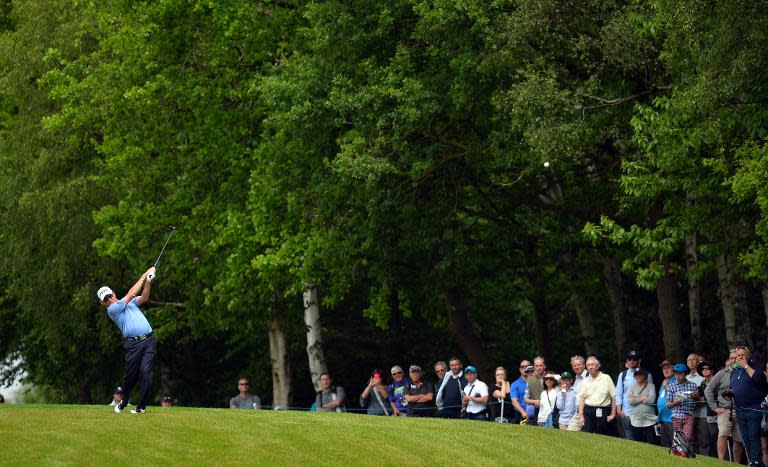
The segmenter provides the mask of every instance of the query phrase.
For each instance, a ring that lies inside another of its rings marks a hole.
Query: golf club
[[[156,267],[159,262],[162,255],[171,237],[175,231],[176,227],[172,225],[170,225],[171,232],[168,237],[164,245],[153,266],[154,267]],[[155,274],[151,273],[147,276],[150,281],[154,280],[155,276]]]

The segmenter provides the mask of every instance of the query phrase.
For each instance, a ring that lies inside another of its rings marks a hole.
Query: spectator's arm
[[[621,380],[626,373],[619,373],[615,387],[615,405],[619,405],[619,412],[621,409],[621,405],[623,400],[624,392],[624,385]]]
[[[649,394],[645,399],[643,403],[647,405],[655,406],[656,404],[656,389],[654,385],[650,383],[649,384]]]
[[[704,395],[705,393],[705,399],[710,408],[715,412],[718,407],[718,400],[717,395],[719,392],[719,388],[721,379],[721,375],[726,373],[719,373],[714,376],[710,382],[705,388]]]
[[[514,408],[517,412],[521,414],[523,418],[527,418],[527,414],[526,412],[521,406],[517,398],[518,397],[515,397],[510,399]]]

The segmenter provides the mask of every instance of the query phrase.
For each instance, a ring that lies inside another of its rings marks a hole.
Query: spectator
[[[717,442],[717,421],[716,412],[707,404],[705,395],[706,387],[711,383],[714,374],[713,365],[706,360],[699,363],[697,370],[705,380],[698,386],[699,395],[702,400],[700,403],[704,405],[706,411],[707,441],[708,451],[701,454],[715,457],[717,456],[716,446]]]
[[[526,380],[527,376],[533,374],[534,368],[527,359],[520,362],[519,371],[521,376],[510,385],[510,397],[513,409],[510,423],[519,423],[527,418],[525,399],[525,394],[527,386]]]
[[[629,417],[633,434],[632,439],[645,442],[651,444],[657,444],[654,427],[657,422],[656,407],[656,392],[654,384],[650,381],[650,377],[647,371],[639,367],[634,373],[635,383],[628,390],[627,400],[632,407],[631,413]]]
[[[173,400],[170,396],[166,395],[161,398],[161,407],[171,407],[174,405]]]
[[[737,464],[741,463],[743,448],[742,440],[738,425],[735,421],[733,401],[730,395],[730,376],[733,370],[732,366],[736,358],[736,350],[732,349],[729,354],[729,358],[725,362],[725,367],[714,375],[712,379],[705,389],[705,397],[708,405],[717,415],[717,455],[720,460],[731,460]],[[730,436],[733,436],[733,450],[732,459],[728,458],[729,451],[728,445]]]
[[[436,377],[436,381],[434,387],[436,395],[439,390],[441,385],[444,377],[448,370],[448,365],[443,361],[439,361],[434,364],[434,369]]]
[[[537,420],[540,427],[552,428],[556,422],[553,418],[553,413],[557,399],[558,389],[558,382],[559,376],[548,372],[544,377],[544,388],[539,396],[540,404]]]
[[[317,412],[328,412],[332,411],[339,412],[346,412],[345,401],[345,390],[340,386],[336,386],[332,384],[332,379],[328,372],[323,372],[320,377],[321,389],[317,394],[315,403]]]
[[[663,380],[660,386],[657,400],[658,420],[661,445],[667,448],[672,448],[672,443],[673,431],[672,426],[671,409],[666,406],[668,391],[668,386],[673,380],[673,366],[672,362],[668,360],[664,360],[660,365],[663,376]]]
[[[738,346],[736,350],[736,357],[735,368],[730,376],[731,387],[736,411],[736,418],[742,437],[748,460],[748,465],[758,465],[762,464],[760,433],[762,418],[761,405],[768,390],[768,384],[766,380],[766,375],[762,367],[753,368],[750,364],[750,349],[745,346]]]
[[[707,421],[707,405],[703,396],[695,403],[694,418],[694,440],[696,445],[696,449],[699,454],[708,454],[709,448],[709,431]],[[687,375],[687,379],[695,384],[698,389],[704,380],[703,376],[698,372],[699,365],[701,360],[697,354],[693,353],[686,358],[686,363],[690,373]]]
[[[366,387],[360,397],[360,406],[367,409],[367,414],[380,416],[385,415],[389,415],[388,404],[384,402],[388,397],[387,389],[382,380],[382,372],[378,369],[374,369]]]
[[[577,399],[577,406],[582,382],[589,377],[589,373],[587,371],[584,357],[578,355],[571,357],[571,364],[574,375],[574,379],[572,387]],[[574,413],[572,418],[568,425],[568,431],[580,431],[582,427],[579,422],[579,414],[577,409]]]
[[[544,358],[541,356],[534,358],[534,374],[527,377],[526,379],[528,387],[527,395],[525,400],[526,404],[526,411],[529,419],[533,420],[537,420],[541,402],[538,398],[542,393],[544,389],[543,385],[543,381],[546,371],[546,363]]]
[[[559,429],[565,430],[568,429],[570,423],[576,413],[576,403],[577,397],[575,392],[571,385],[573,379],[573,375],[567,371],[560,374],[560,389],[557,394],[556,404],[559,414],[558,419],[556,423]]]
[[[495,384],[491,396],[495,399],[490,405],[492,415],[491,419],[501,423],[505,423],[509,421],[509,416],[514,410],[510,396],[511,386],[507,378],[507,373],[505,368],[500,366],[495,369]]]
[[[403,369],[397,365],[391,368],[391,374],[393,378],[393,382],[388,386],[388,398],[392,411],[392,416],[406,416],[407,412],[407,403],[404,398],[405,392],[405,386],[410,383],[407,378],[405,378]]]
[[[699,398],[696,384],[686,378],[689,372],[689,367],[682,363],[677,363],[673,368],[675,380],[668,384],[666,406],[672,410],[672,421],[674,431],[682,431],[685,436],[688,440],[692,440],[694,426],[693,413],[695,409],[696,402]]]
[[[434,395],[434,387],[432,383],[422,381],[422,370],[420,366],[412,364],[409,368],[409,375],[411,382],[405,386],[404,398],[407,403],[407,417],[426,417],[432,415]]]
[[[633,407],[628,398],[629,391],[635,383],[635,379],[634,374],[640,369],[641,355],[635,349],[626,354],[625,363],[625,370],[620,373],[617,379],[616,386],[616,412],[624,439],[633,440],[633,428],[631,422],[631,413]],[[653,386],[653,381],[651,376],[646,372],[647,378],[647,382]],[[653,398],[655,401],[655,393]]]
[[[462,363],[460,359],[454,357],[449,360],[450,372],[446,373],[436,395],[436,404],[438,408],[438,416],[444,418],[459,418],[462,412],[463,388],[467,385],[467,380],[464,375],[462,369]]]
[[[477,369],[473,366],[469,364],[464,371],[467,383],[463,391],[462,401],[464,405],[464,417],[471,420],[487,421],[487,415],[486,404],[488,401],[489,395],[488,386],[477,378]]]
[[[764,465],[768,465],[768,432],[767,428],[768,422],[768,414],[765,413],[768,408],[768,394],[763,401],[761,405],[763,409],[763,421],[761,425],[761,437],[762,457],[762,461]],[[766,377],[768,380],[768,363],[766,363],[765,370]]]
[[[124,393],[122,387],[118,386],[115,390],[113,394],[113,398],[109,405],[110,406],[115,406],[121,403],[123,399],[124,395]],[[128,405],[127,403],[126,406]]]
[[[766,430],[768,422],[768,416],[765,411],[768,409],[768,396],[766,396],[761,405],[763,409],[763,421],[761,425],[761,437],[762,461],[764,465],[768,465],[768,430]],[[768,379],[768,364],[766,364],[766,376]]]
[[[579,398],[579,407],[580,421],[583,431],[607,435],[611,432],[610,424],[615,417],[615,387],[611,378],[602,372],[599,360],[592,356],[587,359],[586,367],[590,377],[582,382]]]
[[[250,384],[248,379],[242,377],[239,379],[238,386],[239,394],[231,398],[229,403],[230,409],[255,409],[257,410],[261,408],[261,399],[256,395],[250,394]]]

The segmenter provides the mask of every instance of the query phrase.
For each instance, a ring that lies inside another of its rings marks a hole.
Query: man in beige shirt
[[[579,407],[578,412],[580,416],[579,422],[585,432],[597,433],[607,435],[611,433],[610,424],[615,417],[615,386],[611,378],[600,371],[600,362],[594,357],[589,357],[586,362],[586,367],[590,377],[582,383],[579,396]]]

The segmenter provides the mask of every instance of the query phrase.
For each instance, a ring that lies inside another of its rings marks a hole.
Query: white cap
[[[103,286],[97,291],[97,295],[100,301],[104,301],[105,297],[111,294],[113,295],[114,293],[109,287],[105,286]]]

